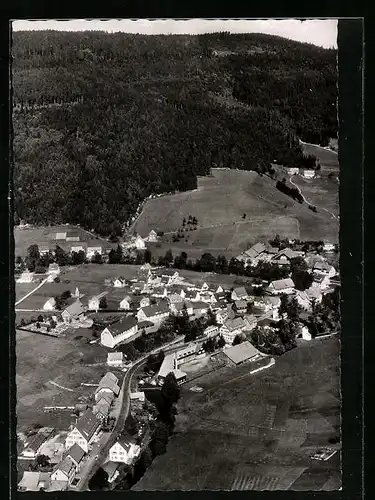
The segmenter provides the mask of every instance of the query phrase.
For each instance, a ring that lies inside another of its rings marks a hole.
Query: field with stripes
[[[326,462],[313,461],[309,456],[321,447],[328,446],[339,447],[340,436],[339,341],[333,337],[307,343],[277,359],[276,364],[271,369],[249,376],[250,365],[246,364],[235,368],[225,367],[183,386],[175,434],[171,439],[165,455],[157,457],[142,479],[134,486],[134,490],[297,490],[334,490],[340,488],[340,457],[339,452]],[[204,389],[200,394],[189,390],[191,384],[198,385]]]

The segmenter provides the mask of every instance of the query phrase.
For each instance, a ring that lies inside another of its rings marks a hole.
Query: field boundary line
[[[33,294],[34,292],[40,288],[47,282],[48,278],[47,276],[36,288],[35,288],[29,292],[23,297],[16,302],[15,301],[15,306],[19,305],[22,302],[27,298]]]
[[[55,382],[50,380],[51,381],[47,381],[51,384],[59,388],[66,390],[70,392],[75,392],[74,390],[60,385]]]

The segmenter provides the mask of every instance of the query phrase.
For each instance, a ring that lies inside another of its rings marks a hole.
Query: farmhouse
[[[102,393],[106,393],[112,394],[117,397],[120,391],[120,388],[118,384],[118,379],[112,372],[107,372],[102,378],[99,383],[99,385],[95,392],[95,399],[97,402],[100,400]]]
[[[120,303],[119,308],[125,310],[130,310],[132,306],[132,298],[128,295],[122,299]]]
[[[238,287],[233,290],[231,294],[231,299],[235,301],[242,300],[247,300],[248,296],[248,294],[245,288],[243,287]]]
[[[204,331],[204,335],[209,338],[214,337],[220,334],[219,326],[215,325],[207,327]]]
[[[146,242],[154,243],[158,241],[158,237],[156,232],[153,230],[151,230],[147,237],[145,239]]]
[[[302,257],[304,254],[304,252],[298,252],[293,250],[289,248],[284,248],[286,249],[281,250],[275,255],[273,257],[271,261],[272,263],[280,265],[286,264],[290,264],[290,261],[294,258],[298,257]]]
[[[31,272],[22,272],[20,276],[20,277],[17,278],[16,282],[19,283],[30,283],[34,280],[33,279],[34,274]]]
[[[40,450],[49,437],[49,436],[44,434],[40,432],[38,432],[30,441],[26,446],[22,452],[22,456],[29,458],[35,458],[39,454]]]
[[[102,331],[101,336],[101,344],[106,347],[113,348],[117,345],[125,340],[127,340],[136,335],[138,331],[138,327],[136,319],[132,316],[128,316],[108,326]]]
[[[243,332],[247,327],[247,323],[240,317],[230,320],[226,320],[224,324],[220,328],[220,332],[224,339],[226,343],[232,344],[235,337]]]
[[[54,310],[56,305],[56,302],[54,298],[52,297],[50,297],[45,303],[43,306],[43,310],[50,311]]]
[[[86,255],[89,259],[93,257],[96,254],[102,255],[103,251],[102,247],[100,246],[88,246],[87,249]]]
[[[58,264],[56,263],[49,264],[49,265],[47,273],[50,274],[56,274],[56,275],[60,273],[60,268]]]
[[[129,464],[140,454],[140,446],[136,444],[132,438],[125,433],[123,433],[117,440],[115,444],[110,448],[109,453],[109,460],[114,462],[118,462],[122,463]]]
[[[288,166],[287,171],[289,175],[294,175],[299,174],[299,168],[297,167],[289,167]]]
[[[61,315],[63,320],[65,323],[69,323],[73,321],[78,319],[78,317],[84,313],[84,309],[82,303],[78,300],[77,300],[63,311]]]
[[[160,325],[161,322],[169,316],[170,312],[169,307],[165,304],[155,304],[157,305],[148,306],[140,309],[137,313],[137,317],[138,321],[149,321]]]
[[[75,465],[69,456],[66,456],[60,463],[56,465],[51,475],[51,481],[66,481],[69,485],[73,481],[76,471]]]
[[[314,273],[321,274],[330,278],[334,277],[336,275],[336,271],[334,267],[323,260],[324,261],[317,261],[314,263],[313,270]]]
[[[176,281],[179,277],[179,273],[176,270],[168,268],[164,268],[161,273],[161,276],[169,279],[169,283],[171,284]]]
[[[205,291],[209,290],[209,285],[205,282],[204,282],[201,287],[202,292],[203,291]]]
[[[101,294],[91,297],[88,302],[88,309],[91,311],[98,311],[100,306],[100,300],[109,292],[102,292]]]
[[[102,422],[108,419],[110,405],[102,399],[100,399],[97,404],[93,406],[93,412],[96,417],[97,418]]]
[[[122,365],[123,363],[123,353],[121,352],[111,352],[107,354],[107,362],[108,366],[113,366],[117,367]]]
[[[256,359],[260,354],[259,352],[249,341],[245,341],[240,344],[228,348],[223,351],[228,358],[235,364],[238,365],[244,362]]]
[[[91,409],[88,409],[82,417],[80,417],[70,433],[68,435],[65,442],[65,447],[68,449],[72,447],[76,442],[87,454],[90,445],[98,432],[100,428],[100,423],[93,413]]]
[[[285,279],[284,279],[272,281],[267,289],[270,293],[275,295],[286,294],[290,294],[294,293],[295,289],[294,287],[294,283],[291,278],[287,278]]]
[[[68,450],[67,455],[71,460],[75,466],[76,470],[76,472],[78,472],[84,456],[85,455],[85,451],[76,443]]]
[[[121,277],[117,278],[113,281],[113,286],[117,288],[122,288],[126,286],[126,282],[125,278]]]
[[[311,179],[315,177],[315,170],[309,169],[303,169],[302,172],[303,177],[309,179]]]
[[[243,300],[236,300],[234,303],[234,309],[238,315],[246,312],[247,308],[247,302]]]
[[[185,382],[187,377],[186,373],[178,369],[177,359],[174,353],[166,355],[160,368],[158,374],[158,380],[160,385],[162,385],[167,375],[172,372],[174,374],[179,385]]]

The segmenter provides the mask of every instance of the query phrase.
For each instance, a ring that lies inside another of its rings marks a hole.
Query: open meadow
[[[231,257],[258,241],[267,240],[279,233],[279,237],[338,241],[338,224],[327,212],[313,213],[306,204],[300,204],[276,189],[274,181],[265,176],[259,176],[256,172],[225,169],[212,169],[212,175],[207,177],[198,177],[198,187],[194,190],[160,197],[148,200],[135,224],[134,229],[142,236],[146,236],[152,229],[165,232],[160,246],[155,245],[149,248],[158,254],[169,248],[176,252],[185,251],[194,259],[202,251],[211,252],[214,256],[221,252]],[[189,215],[198,218],[197,230],[185,230],[179,242],[173,242],[173,234],[182,227],[183,218],[188,219]],[[321,195],[331,197],[331,193],[323,191]]]
[[[339,188],[337,179],[335,177],[331,179],[326,176],[327,175],[311,180],[305,179],[299,175],[294,175],[292,181],[293,179],[294,184],[298,186],[305,197],[309,201],[319,209],[317,210],[324,209],[337,216],[339,215]]]
[[[309,456],[319,448],[325,446],[336,446],[332,442],[340,440],[340,394],[339,343],[337,338],[328,338],[305,343],[277,359],[274,367],[249,376],[250,363],[234,368],[223,368],[183,385],[179,402],[175,434],[169,442],[166,454],[156,458],[143,477],[132,489],[137,490],[289,490],[332,490],[340,488],[340,457],[339,453],[326,462],[314,462]],[[194,393],[189,390],[191,385],[198,385],[205,390],[201,393]]]
[[[331,150],[320,147],[317,145],[305,143],[301,143],[301,146],[305,155],[312,154],[317,158],[321,165],[323,172],[336,171],[338,172],[339,168],[338,154]]]
[[[80,386],[81,382],[88,383],[97,383],[102,375],[107,371],[104,364],[106,360],[106,351],[98,345],[93,345],[64,338],[54,338],[20,330],[16,330],[16,374],[17,396],[17,431],[23,431],[33,423],[55,426],[62,429],[67,429],[71,421],[71,412],[67,411],[56,413],[43,413],[43,406],[73,406],[81,401],[77,398],[85,396],[90,398],[96,388]],[[99,363],[96,367],[88,365]]]
[[[47,226],[28,226],[24,227],[14,226],[15,257],[19,255],[23,257],[27,255],[27,250],[30,245],[35,244],[39,246],[46,246],[53,250],[58,245],[65,250],[69,251],[72,245],[78,245],[81,243],[85,243],[91,246],[97,246],[112,247],[113,245],[102,238],[99,238],[79,227],[66,224],[65,225]],[[64,233],[68,231],[74,232],[79,238],[79,242],[73,242],[62,240],[56,240],[56,233]]]

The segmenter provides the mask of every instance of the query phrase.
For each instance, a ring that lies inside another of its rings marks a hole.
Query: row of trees
[[[295,200],[296,200],[300,203],[303,203],[304,199],[300,192],[297,188],[287,186],[283,179],[282,181],[277,181],[276,184],[276,188],[285,194],[291,197]]]

